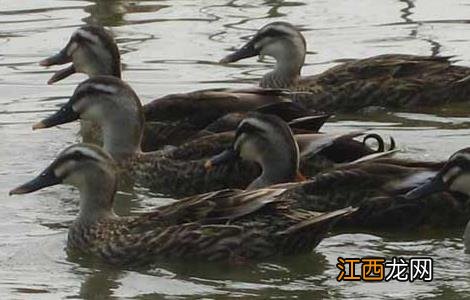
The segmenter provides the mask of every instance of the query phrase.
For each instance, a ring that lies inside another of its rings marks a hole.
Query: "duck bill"
[[[59,125],[71,122],[76,120],[79,119],[79,114],[73,110],[72,106],[70,104],[66,104],[58,111],[54,114],[37,123],[32,126],[33,130],[48,128]]]
[[[72,62],[72,56],[68,55],[68,47],[63,48],[60,52],[41,61],[38,63],[42,66],[46,66],[46,67],[54,65],[62,65],[67,63]]]
[[[246,44],[240,49],[228,55],[221,60],[220,59],[220,63],[230,63],[234,62],[247,58],[259,55],[259,51],[255,48],[254,43],[255,42],[251,41]]]
[[[72,62],[72,56],[68,55],[68,45],[58,53],[39,62],[40,66],[44,66],[61,65]],[[48,80],[48,84],[52,84],[65,78],[77,72],[76,71],[73,65],[63,69],[55,72],[53,76]]]
[[[9,195],[24,194],[30,193],[41,189],[47,187],[51,186],[56,185],[62,182],[61,178],[56,177],[52,168],[50,167],[45,170],[38,176],[30,181],[27,182],[13,189],[9,193]]]
[[[59,81],[75,73],[76,73],[75,67],[72,65],[68,67],[58,71],[54,73],[54,75],[48,80],[47,84],[49,84],[49,85]]]
[[[447,187],[440,176],[437,176],[432,179],[408,192],[409,193],[405,194],[405,198],[409,200],[414,200],[422,198],[432,194],[444,191],[448,188]]]
[[[205,162],[205,166],[206,170],[209,170],[216,166],[224,164],[235,160],[239,158],[239,153],[232,148],[225,150],[219,154],[214,156]]]

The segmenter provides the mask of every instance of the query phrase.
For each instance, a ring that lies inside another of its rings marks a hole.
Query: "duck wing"
[[[412,185],[418,183],[420,179],[424,179],[433,174],[434,170],[423,168],[414,168],[391,164],[369,162],[362,164],[341,167],[334,170],[318,174],[307,181],[294,184],[288,189],[296,195],[293,196],[300,208],[317,211],[329,211],[349,206],[358,206],[364,199],[381,196],[388,196],[401,194],[403,190],[411,188]]]
[[[287,95],[285,91],[276,89],[242,89],[238,90],[232,89],[219,90],[213,89],[211,90],[201,90],[188,93],[170,94],[144,105],[144,113],[146,121],[176,121],[185,120],[202,128],[208,125],[218,118],[230,112],[245,111],[250,111],[255,109],[264,105],[285,101]]]
[[[433,106],[450,102],[466,101],[470,93],[470,83],[468,79],[470,75],[470,68],[452,65],[449,57],[439,56],[422,56],[395,54],[388,54],[348,62],[341,64],[315,76],[305,77],[300,80],[298,89],[311,91],[314,96],[306,96],[295,98],[309,108],[327,111],[353,111],[370,106],[376,106],[392,108],[414,107],[416,108]]]
[[[279,205],[284,202],[283,198],[278,196],[285,192],[285,189],[279,188],[267,188],[256,190],[248,191],[237,189],[226,189],[183,198],[171,204],[159,207],[154,212],[146,213],[128,220],[128,226],[135,232],[148,230],[156,226],[170,226],[193,222],[198,222],[202,224],[217,224],[230,221],[247,215],[257,211],[263,208],[269,204],[275,203]]]

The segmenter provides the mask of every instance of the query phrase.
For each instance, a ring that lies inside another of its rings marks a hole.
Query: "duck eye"
[[[92,43],[94,42],[90,39],[81,35],[82,34],[77,34],[72,37],[73,42],[74,41],[77,42],[78,45],[90,43]]]

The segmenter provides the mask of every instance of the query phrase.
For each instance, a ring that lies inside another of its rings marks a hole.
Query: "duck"
[[[332,169],[339,165],[346,163],[352,163],[362,159],[367,160],[382,157],[392,156],[399,151],[392,136],[390,139],[390,145],[386,145],[382,137],[374,133],[369,133],[362,131],[355,131],[347,133],[300,133],[294,134],[295,141],[299,147],[301,162],[301,173],[308,176],[312,176],[322,171]],[[180,146],[172,148],[167,148],[158,152],[158,155],[171,159],[184,161],[199,160],[206,159],[216,155],[232,147],[236,135],[239,128],[237,130],[208,135],[195,139]],[[263,131],[266,140],[271,140],[282,132],[276,132],[276,127],[267,123],[265,129],[270,128],[266,131]],[[282,149],[286,148],[289,143],[284,141],[290,139],[278,139],[281,143],[269,142],[268,146],[274,148]],[[263,122],[263,118],[257,118],[263,115],[257,112],[251,112],[244,117],[258,119],[259,122]],[[377,143],[376,149],[368,145],[368,141],[372,139]],[[291,128],[292,132],[296,132],[295,128]],[[362,136],[362,140],[356,140],[357,138]],[[283,119],[277,121],[283,122]]]
[[[187,161],[170,159],[161,155],[157,152],[142,152],[141,147],[141,141],[143,133],[144,121],[142,106],[140,100],[135,92],[128,84],[116,77],[110,76],[94,76],[79,84],[66,104],[54,114],[33,125],[33,130],[52,127],[72,122],[76,120],[82,120],[97,123],[103,133],[103,149],[112,156],[120,168],[122,182],[131,182],[151,189],[156,192],[169,196],[187,196],[222,189],[228,186],[236,188],[245,186],[248,182],[247,178],[236,176],[242,167],[248,179],[259,171],[251,164],[228,164],[209,173],[204,169],[203,162],[196,160]],[[223,178],[218,176],[225,173]],[[127,188],[127,183],[122,185]]]
[[[290,92],[279,89],[246,88],[242,89],[216,89],[200,90],[187,93],[179,93],[167,95],[154,100],[143,106],[145,120],[144,133],[141,148],[146,152],[161,149],[168,145],[175,146],[182,144],[202,132],[209,132],[206,128],[228,113],[242,113],[257,109],[268,110],[271,104],[275,107],[271,112],[283,116],[287,122],[297,118],[319,115],[325,117],[325,114],[318,113],[299,106],[293,110],[283,103],[290,102]],[[75,30],[65,47],[56,54],[40,61],[39,64],[46,67],[71,63],[68,67],[55,72],[48,81],[49,85],[64,79],[75,73],[83,73],[91,77],[102,75],[114,76],[121,79],[122,74],[120,53],[117,45],[111,33],[102,26],[86,25]],[[98,144],[102,143],[101,133],[98,125],[88,122],[83,122],[81,130],[84,142],[89,142]],[[287,113],[280,110],[287,109]],[[232,130],[236,128],[232,126]]]
[[[447,227],[457,226],[467,219],[468,211],[462,209],[454,195],[444,193],[423,199],[407,200],[403,195],[436,175],[446,162],[439,161],[424,161],[385,157],[375,157],[338,165],[331,169],[323,171],[313,176],[297,180],[299,175],[305,175],[299,163],[300,151],[286,123],[274,116],[264,115],[244,119],[239,127],[232,147],[221,152],[206,161],[205,167],[209,169],[234,160],[255,162],[261,169],[260,175],[247,186],[247,190],[280,187],[287,189],[286,196],[294,200],[294,207],[306,210],[325,212],[349,206],[357,207],[358,211],[350,216],[339,221],[335,228],[345,229],[360,228],[366,230],[399,230],[434,228],[441,228],[444,222]],[[279,132],[285,132],[270,142],[266,141],[265,131],[268,123]],[[283,151],[275,151],[269,143],[284,143]],[[470,207],[470,202],[466,200],[465,205]]]
[[[388,109],[420,109],[439,106],[454,102],[467,102],[470,95],[470,68],[462,66],[453,65],[449,56],[423,56],[403,54],[386,54],[344,62],[317,75],[301,76],[301,70],[305,62],[306,50],[306,40],[300,31],[289,22],[277,21],[268,24],[259,29],[253,37],[240,48],[224,57],[220,62],[224,64],[231,63],[254,56],[270,56],[276,60],[274,70],[264,75],[259,82],[259,86],[265,88],[281,88],[296,91],[309,92],[297,96],[293,95],[294,99],[309,108],[327,112],[363,112],[372,107],[382,107]]]
[[[143,152],[141,149],[142,129],[144,125],[144,119],[141,102],[133,89],[126,83],[118,78],[111,76],[94,76],[79,84],[67,103],[54,114],[33,125],[34,130],[52,127],[63,124],[72,122],[78,119],[95,122],[101,127],[103,134],[103,147],[116,161],[121,168],[124,178],[128,178],[138,184],[169,196],[187,196],[227,188],[244,188],[255,178],[260,170],[256,164],[244,162],[228,163],[209,171],[204,167],[205,159],[192,157],[176,158],[164,154],[170,151]],[[210,153],[210,148],[217,148],[217,146],[200,143],[196,140],[184,148],[190,153]],[[312,153],[333,143],[335,139],[326,139],[319,142],[311,143],[308,149],[303,149],[307,154]],[[361,148],[368,149],[363,143],[357,141],[353,143]],[[272,144],[271,147],[282,151],[283,145]],[[271,130],[265,134],[277,135],[275,131]]]
[[[292,209],[289,202],[282,197],[285,189],[262,189],[254,191],[244,191],[227,189],[181,199],[172,204],[159,207],[153,211],[130,216],[118,216],[113,210],[114,197],[116,192],[118,167],[111,156],[98,146],[89,144],[75,144],[63,150],[53,162],[37,177],[11,190],[10,195],[27,194],[51,186],[61,184],[70,185],[78,189],[80,195],[78,216],[69,228],[66,248],[70,257],[90,257],[112,265],[135,266],[147,266],[160,261],[196,261],[237,263],[311,252],[325,236],[333,224],[340,219],[352,213],[354,209],[350,207],[326,213],[317,213]]]
[[[446,163],[435,176],[429,179],[405,194],[405,199],[414,200],[424,198],[434,194],[450,193],[454,195],[457,200],[455,204],[460,210],[462,214],[456,215],[452,215],[447,211],[443,211],[451,218],[459,218],[459,226],[466,223],[463,238],[465,250],[466,253],[470,253],[470,222],[467,221],[470,219],[470,207],[469,203],[470,195],[470,148],[467,147],[452,154]]]

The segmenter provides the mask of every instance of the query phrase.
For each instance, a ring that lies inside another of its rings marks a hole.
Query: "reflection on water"
[[[125,79],[134,87],[144,102],[167,93],[215,87],[243,87],[252,84],[272,67],[272,60],[251,59],[225,67],[215,62],[239,45],[262,25],[273,20],[286,20],[302,28],[308,43],[307,63],[303,74],[316,74],[344,60],[386,53],[404,53],[434,55],[455,55],[460,64],[470,65],[469,21],[470,7],[464,0],[441,1],[431,0],[284,1],[280,0],[250,1],[183,0],[177,1],[115,1],[3,0],[0,13],[0,139],[0,194],[5,197],[0,203],[0,299],[73,298],[100,299],[113,297],[153,299],[166,298],[224,298],[228,295],[240,297],[339,298],[407,298],[439,296],[443,299],[460,299],[466,297],[470,288],[470,258],[463,254],[461,235],[463,230],[390,234],[341,234],[325,239],[313,254],[240,266],[201,264],[160,264],[145,270],[124,270],[68,257],[64,251],[67,225],[77,214],[77,192],[67,186],[53,187],[25,197],[6,197],[7,191],[41,169],[65,146],[78,141],[76,123],[32,134],[29,126],[64,102],[84,76],[77,74],[53,87],[45,84],[52,71],[39,67],[36,63],[65,44],[74,28],[83,23],[110,26],[122,52]],[[337,115],[325,128],[332,131],[373,128],[380,133],[393,135],[405,151],[402,155],[427,159],[443,159],[456,150],[468,146],[470,108],[462,104],[423,112],[385,112],[372,115]],[[338,256],[352,257],[359,256],[433,256],[435,263],[435,280],[431,283],[336,283],[336,260]],[[143,189],[118,194],[116,202],[117,213],[129,214],[173,201],[161,198]]]

